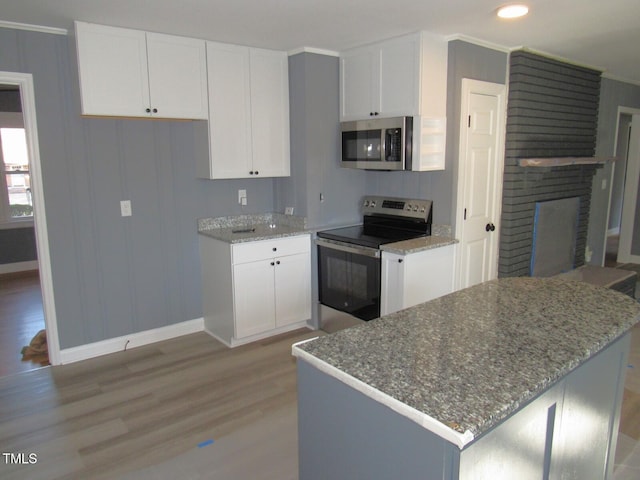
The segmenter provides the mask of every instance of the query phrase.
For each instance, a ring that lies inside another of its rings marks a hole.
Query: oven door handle
[[[316,244],[320,246],[349,253],[375,258],[380,258],[380,250],[375,249],[366,247],[352,246],[339,243],[330,242],[319,238],[316,240]]]

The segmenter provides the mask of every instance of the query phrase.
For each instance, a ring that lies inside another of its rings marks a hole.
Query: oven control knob
[[[411,203],[410,205],[409,203],[406,208],[408,210],[406,211],[411,211],[412,207]]]
[[[421,213],[425,213],[426,212],[426,208],[424,207],[423,206],[420,210]]]
[[[414,206],[413,211],[416,212],[418,211],[418,206],[416,206],[418,205]]]
[[[375,200],[371,200],[373,201],[370,201],[370,205],[371,207],[375,207],[376,205],[376,204]]]

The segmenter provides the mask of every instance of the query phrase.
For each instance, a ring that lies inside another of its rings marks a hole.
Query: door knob
[[[495,231],[495,225],[492,223],[488,223],[485,228],[487,232],[491,231]]]

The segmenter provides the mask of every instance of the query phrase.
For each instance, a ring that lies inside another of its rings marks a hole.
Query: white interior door
[[[497,277],[499,234],[500,202],[501,198],[504,149],[505,85],[463,79],[459,157],[456,236],[460,242],[457,259],[456,289],[465,288]]]
[[[640,176],[640,114],[634,114],[632,118],[628,152],[627,169],[624,192],[620,230],[620,238],[617,262],[621,263],[636,263],[640,264],[640,212],[638,195]]]

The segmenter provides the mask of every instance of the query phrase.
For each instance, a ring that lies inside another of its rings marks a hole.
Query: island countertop
[[[618,292],[584,283],[555,278],[507,278],[484,283],[372,321],[362,325],[294,345],[293,355],[386,405],[462,448],[538,395],[562,377],[624,335],[640,318],[640,305],[632,299]]]

